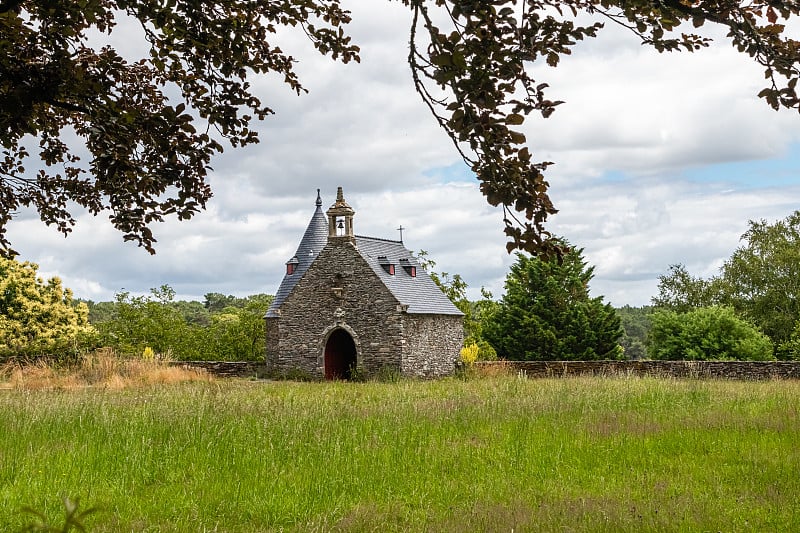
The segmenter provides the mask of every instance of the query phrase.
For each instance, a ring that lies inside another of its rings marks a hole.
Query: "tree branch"
[[[729,21],[713,12],[693,7],[691,4],[685,4],[678,0],[662,0],[661,3],[665,6],[681,13],[695,17],[700,17],[711,22],[726,25],[730,25]]]
[[[45,102],[55,107],[70,111],[79,112],[79,113],[88,114],[91,112],[88,108],[66,102],[61,102],[56,100],[48,99]]]

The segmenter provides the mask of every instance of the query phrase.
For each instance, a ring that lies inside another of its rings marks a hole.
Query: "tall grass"
[[[55,518],[63,512],[59,496],[73,496],[103,510],[86,521],[92,531],[408,531],[657,531],[671,530],[722,531],[800,530],[800,382],[733,382],[587,378],[540,380],[497,377],[480,379],[366,384],[216,381],[121,389],[33,390],[0,390],[0,529],[18,530],[26,521],[18,510],[27,505]]]
[[[151,384],[168,384],[187,381],[209,380],[213,377],[201,370],[167,365],[165,360],[118,357],[111,349],[102,349],[81,357],[77,362],[69,364],[59,364],[53,361],[41,360],[27,364],[10,362],[0,365],[0,389],[70,389],[86,387],[102,387],[116,390],[126,388]]]

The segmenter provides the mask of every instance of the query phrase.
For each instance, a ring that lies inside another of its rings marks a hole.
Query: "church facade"
[[[355,372],[368,376],[387,370],[414,377],[437,377],[452,374],[463,342],[463,315],[437,286],[401,241],[358,236],[353,231],[354,210],[346,203],[340,186],[334,204],[323,214],[319,190],[315,211],[294,256],[286,264],[286,273],[266,316],[266,362],[269,371],[276,375],[290,375],[296,371],[314,378],[351,379]]]

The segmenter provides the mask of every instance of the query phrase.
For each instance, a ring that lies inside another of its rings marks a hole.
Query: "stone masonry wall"
[[[463,320],[462,316],[408,314],[403,317],[404,330],[410,333],[403,350],[402,371],[403,375],[422,377],[439,377],[453,374],[463,342]]]
[[[368,376],[383,367],[401,368],[403,324],[397,301],[349,241],[330,241],[296,285],[294,289],[280,307],[281,316],[273,321],[267,320],[267,345],[270,370],[279,374],[299,370],[313,377],[324,377],[324,347],[330,333],[340,327],[348,331],[355,341],[358,357],[358,364]]]
[[[643,361],[513,361],[479,362],[475,366],[487,368],[496,367],[522,373],[528,377],[558,377],[582,375],[625,375],[688,378],[712,378],[746,380],[785,379],[800,379],[800,362],[727,361],[661,361],[645,360]]]
[[[579,362],[575,361],[561,362],[515,362],[502,361],[498,362],[476,362],[477,367],[498,367],[515,372],[523,372],[525,376],[532,378],[541,377],[559,377],[581,375],[596,375],[600,376],[629,375],[662,377],[755,380],[784,379],[800,379],[800,362],[749,362],[727,361],[700,362],[678,361],[595,361]],[[252,362],[172,361],[169,365],[203,369],[209,373],[222,377],[259,377],[265,374],[264,363]]]
[[[210,374],[219,377],[254,378],[265,376],[265,367],[263,362],[247,361],[171,361],[167,364],[171,366],[190,368],[203,370]]]

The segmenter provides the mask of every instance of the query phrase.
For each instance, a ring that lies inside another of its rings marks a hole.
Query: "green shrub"
[[[731,308],[714,306],[701,308],[683,313],[665,310],[655,312],[652,316],[652,327],[648,339],[648,352],[651,358],[665,360],[774,360],[772,344],[768,337],[751,324],[737,316]]]
[[[38,265],[0,257],[0,360],[12,357],[29,357],[46,356],[57,361],[73,361],[96,345],[97,333],[88,321],[88,309],[85,304],[74,300],[71,290],[63,287],[60,279],[56,276],[46,281],[37,276]]]
[[[473,336],[467,337],[464,342],[464,346],[477,345],[478,349],[477,356],[477,361],[493,361],[497,360],[497,353],[493,346],[489,342],[482,338]]]

